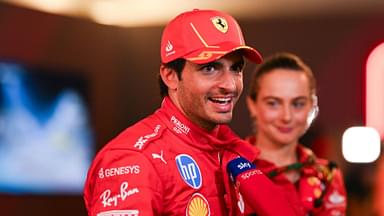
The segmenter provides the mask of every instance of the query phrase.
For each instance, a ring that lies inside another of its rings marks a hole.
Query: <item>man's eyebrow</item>
[[[213,61],[211,62],[200,64],[198,64],[198,67],[211,66],[222,66],[223,64],[221,62],[217,61]]]
[[[223,66],[223,63],[218,60],[217,60],[215,61],[214,61],[206,63],[200,64],[196,64],[199,66],[197,67],[212,66]],[[243,65],[245,65],[245,61],[244,58],[242,58],[232,64],[232,66]]]

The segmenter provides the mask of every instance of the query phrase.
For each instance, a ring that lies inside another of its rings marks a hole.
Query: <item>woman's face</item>
[[[258,143],[278,145],[282,145],[297,144],[298,140],[307,128],[307,117],[312,107],[312,103],[308,77],[301,71],[296,71],[288,69],[282,69],[275,69],[261,76],[259,80],[259,90],[255,101],[249,98],[247,100],[247,104],[250,112],[256,119],[257,135],[256,133]]]

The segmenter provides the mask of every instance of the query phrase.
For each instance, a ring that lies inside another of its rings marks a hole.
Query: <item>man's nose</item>
[[[237,87],[237,82],[238,78],[236,74],[232,71],[228,70],[224,70],[221,77],[220,76],[219,87],[221,88],[228,91],[235,91]]]

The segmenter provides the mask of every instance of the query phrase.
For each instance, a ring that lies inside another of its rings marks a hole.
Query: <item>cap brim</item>
[[[259,52],[253,48],[248,46],[242,45],[241,46],[230,44],[220,44],[222,45],[206,47],[202,49],[200,49],[188,54],[184,58],[194,63],[199,64],[209,63],[210,62],[215,61],[220,58],[230,53],[238,50],[242,50],[246,58],[251,61],[258,64],[262,62],[262,58]]]

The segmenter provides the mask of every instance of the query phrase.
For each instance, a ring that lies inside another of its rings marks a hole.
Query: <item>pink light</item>
[[[375,47],[369,55],[367,60],[366,67],[366,107],[365,114],[366,126],[374,127],[379,133],[382,141],[384,137],[384,42]]]

